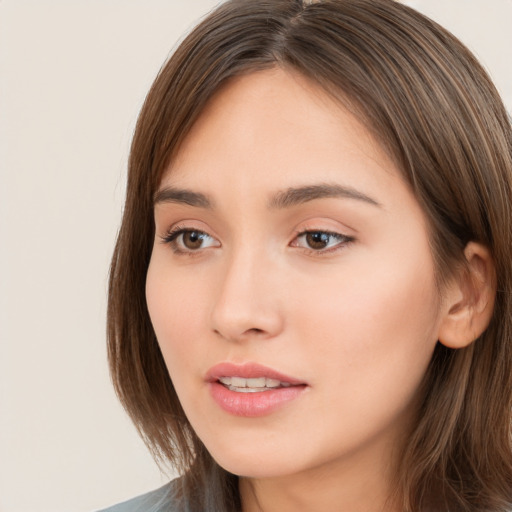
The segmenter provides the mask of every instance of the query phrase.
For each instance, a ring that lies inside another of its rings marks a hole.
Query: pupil
[[[328,244],[329,240],[329,235],[325,233],[317,232],[308,233],[306,238],[309,246],[314,249],[321,249],[325,248]]]
[[[189,231],[184,234],[183,241],[185,246],[189,249],[197,249],[201,247],[202,242],[202,238],[201,233],[194,231]]]

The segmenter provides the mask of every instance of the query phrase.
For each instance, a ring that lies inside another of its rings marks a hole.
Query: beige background
[[[85,512],[117,502],[160,485],[164,481],[115,398],[110,385],[105,358],[104,335],[106,282],[110,255],[121,212],[128,144],[142,100],[162,62],[181,37],[217,1],[207,0],[0,0],[0,512]],[[491,72],[510,110],[512,106],[512,0],[409,0],[410,4],[447,26],[475,51]]]

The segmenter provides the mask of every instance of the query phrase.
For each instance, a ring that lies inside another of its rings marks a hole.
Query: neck
[[[397,512],[398,508],[392,505],[390,498],[392,493],[391,470],[388,463],[376,464],[374,457],[373,460],[352,460],[340,461],[336,466],[327,468],[323,466],[292,475],[267,478],[241,478],[239,486],[244,512],[305,512],[317,512],[318,510],[346,512]]]

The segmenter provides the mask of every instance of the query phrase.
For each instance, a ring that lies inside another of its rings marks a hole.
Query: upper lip
[[[209,369],[206,375],[206,381],[211,382],[217,381],[222,377],[240,377],[248,379],[251,378],[260,378],[262,377],[279,380],[281,382],[288,383],[292,385],[303,385],[305,382],[277,371],[273,369],[257,363],[249,362],[251,363],[237,364],[228,362],[224,362],[216,365]]]

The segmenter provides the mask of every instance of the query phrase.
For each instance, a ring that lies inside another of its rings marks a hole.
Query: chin
[[[270,478],[284,475],[294,471],[289,462],[293,461],[289,454],[280,453],[268,446],[263,448],[260,443],[253,443],[249,446],[239,446],[235,445],[229,446],[220,446],[210,447],[206,445],[209,452],[217,464],[227,471],[235,475],[253,478]]]
[[[253,460],[229,460],[225,457],[221,457],[222,460],[216,459],[215,460],[219,466],[230,473],[241,477],[257,479],[263,479],[280,477],[295,473],[290,467],[285,467],[280,463],[272,461],[266,461],[263,465],[260,461],[256,462]]]

